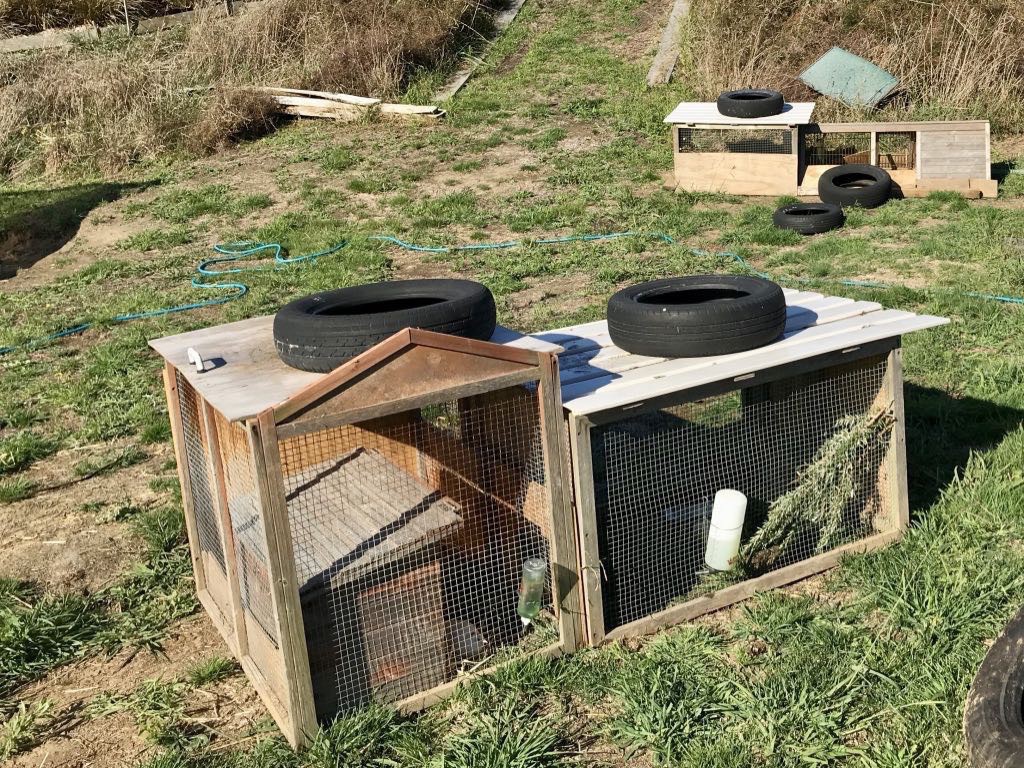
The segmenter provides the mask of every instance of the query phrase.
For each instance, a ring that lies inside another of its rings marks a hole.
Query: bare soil
[[[100,455],[98,446],[63,451],[35,465],[27,476],[43,490],[29,499],[0,506],[0,573],[6,577],[32,581],[49,590],[60,592],[93,592],[112,583],[141,558],[142,546],[130,533],[127,523],[114,521],[112,517],[119,506],[130,504],[142,508],[155,503],[166,503],[169,496],[150,490],[149,481],[167,474],[160,469],[172,456],[170,445],[147,446],[149,457],[145,462],[114,472],[80,480],[73,472],[74,464]],[[103,456],[110,456],[109,446],[102,451]]]
[[[174,681],[183,679],[195,664],[216,655],[226,655],[223,643],[210,621],[203,615],[186,620],[175,626],[167,638],[161,655],[126,651],[112,657],[95,657],[61,668],[24,690],[21,698],[32,703],[46,699],[52,702],[53,723],[41,743],[17,756],[12,764],[16,768],[121,768],[138,763],[156,748],[147,742],[131,714],[123,713],[91,718],[87,710],[89,702],[102,692],[128,694],[146,680]],[[262,730],[269,715],[243,676],[239,673],[225,680],[191,691],[186,699],[185,710],[189,723],[207,734],[217,748],[226,748],[248,739]]]

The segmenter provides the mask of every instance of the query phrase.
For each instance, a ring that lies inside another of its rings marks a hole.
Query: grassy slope
[[[915,528],[903,544],[847,563],[817,596],[765,595],[720,624],[678,628],[634,650],[615,646],[557,661],[520,663],[415,720],[373,710],[339,721],[305,757],[293,758],[276,739],[209,757],[208,765],[422,765],[441,754],[454,766],[547,766],[620,760],[625,748],[651,762],[690,766],[961,766],[959,718],[967,686],[990,638],[1024,598],[1024,477],[1019,464],[1024,451],[1024,315],[1017,309],[916,288],[927,284],[1024,294],[1024,246],[1014,235],[1024,224],[1024,211],[1014,205],[967,203],[955,197],[893,202],[878,211],[853,214],[848,228],[806,241],[770,228],[770,207],[718,196],[675,196],[659,189],[658,176],[671,162],[661,118],[685,92],[678,86],[645,92],[643,55],[629,47],[644,10],[636,0],[532,2],[455,104],[446,125],[417,131],[404,126],[300,127],[281,132],[225,160],[163,171],[163,187],[111,212],[142,228],[119,249],[98,249],[98,260],[47,285],[0,296],[0,346],[88,318],[196,299],[187,278],[209,242],[239,238],[280,240],[295,254],[349,239],[347,249],[307,267],[251,274],[251,296],[224,307],[96,331],[60,346],[0,358],[0,486],[30,495],[34,463],[62,447],[127,438],[138,442],[168,440],[155,360],[145,351],[145,338],[266,312],[303,292],[406,273],[410,258],[364,238],[385,231],[417,242],[442,243],[595,230],[663,230],[690,246],[737,250],[770,272],[823,280],[824,289],[954,318],[952,326],[907,338],[909,444]],[[461,273],[481,279],[494,289],[505,317],[526,329],[599,317],[607,294],[624,281],[735,266],[676,247],[638,240],[429,258],[416,267],[422,273]],[[40,662],[42,667],[110,639],[107,603],[91,600],[83,630]],[[840,288],[827,281],[842,276],[879,276],[908,286],[891,292]],[[157,626],[140,613],[142,632],[120,625],[117,641],[152,640]],[[539,287],[557,297],[568,283],[574,294],[523,306],[524,289]],[[39,671],[29,661],[5,672],[12,683]],[[184,765],[183,755],[173,748],[153,764]],[[147,594],[177,593],[158,578]],[[32,638],[0,636],[17,651]],[[191,765],[207,760],[201,746],[192,745]]]

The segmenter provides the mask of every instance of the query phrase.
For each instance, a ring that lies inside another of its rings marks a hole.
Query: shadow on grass
[[[59,250],[75,236],[83,220],[89,212],[101,204],[117,200],[125,194],[148,187],[149,183],[90,183],[46,190],[21,190],[0,192],[0,280],[11,278],[20,270],[30,267],[47,256]]]
[[[944,391],[907,384],[905,388],[907,445],[910,506],[912,510],[926,509],[934,503],[957,472],[963,470],[971,453],[989,450],[1000,444],[1007,435],[1024,424],[1024,410],[972,398],[952,398]]]

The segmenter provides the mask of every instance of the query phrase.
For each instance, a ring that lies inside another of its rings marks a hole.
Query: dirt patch
[[[550,307],[557,307],[558,316],[569,315],[585,308],[594,303],[594,297],[591,292],[592,284],[590,277],[584,274],[573,274],[555,278],[530,278],[526,281],[529,287],[506,298],[503,304],[502,323],[517,329],[544,329],[559,321],[551,316]]]
[[[0,506],[0,575],[35,582],[47,590],[61,592],[92,592],[110,584],[141,558],[142,546],[130,535],[127,523],[111,521],[109,517],[122,505],[144,506],[169,500],[167,495],[154,492],[149,486],[150,480],[167,475],[161,468],[172,454],[168,445],[147,446],[149,458],[144,462],[116,472],[79,481],[73,472],[74,465],[99,453],[95,446],[88,449],[63,451],[35,465],[27,477],[41,488],[49,488],[28,499]]]
[[[53,704],[54,728],[43,743],[15,758],[12,765],[22,768],[45,766],[49,768],[119,768],[137,763],[155,749],[141,733],[133,717],[125,712],[93,719],[87,712],[88,703],[102,692],[128,694],[147,680],[181,681],[196,663],[215,656],[228,656],[228,650],[207,617],[203,615],[181,622],[171,631],[160,654],[126,651],[112,657],[95,657],[57,670],[24,690],[20,699],[33,702],[48,700]],[[268,714],[244,676],[239,673],[228,679],[190,691],[185,702],[185,713],[189,723],[207,732],[212,742],[225,747],[247,738],[264,725]]]

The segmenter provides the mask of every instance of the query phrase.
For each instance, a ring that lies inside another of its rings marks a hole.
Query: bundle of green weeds
[[[770,504],[764,523],[746,543],[740,553],[742,562],[750,562],[756,554],[761,566],[780,559],[798,542],[816,540],[815,553],[820,553],[833,548],[842,541],[846,527],[844,523],[848,503],[860,493],[859,466],[866,451],[889,437],[893,424],[893,417],[889,411],[880,411],[864,416],[847,416],[837,421],[834,432],[820,447],[811,462],[800,472],[792,489]]]

